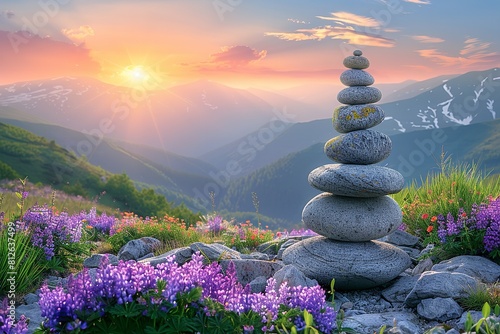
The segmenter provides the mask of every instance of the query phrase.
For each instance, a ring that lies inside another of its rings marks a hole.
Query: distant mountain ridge
[[[496,119],[495,101],[500,104],[500,70],[496,68],[490,70],[478,72],[471,72],[456,76],[448,80],[441,77],[418,84],[414,84],[413,89],[422,92],[411,98],[404,100],[381,104],[386,116],[384,121],[374,129],[390,135],[401,133],[431,129],[435,129],[479,123]],[[249,161],[241,161],[245,174],[275,161],[291,153],[302,150],[316,143],[322,143],[339,134],[333,129],[331,118],[308,122],[296,123],[279,132],[273,141],[256,151],[256,155]],[[227,162],[241,156],[239,148],[247,137],[259,135],[257,131],[232,143],[201,156],[201,158],[220,168],[224,168]],[[433,82],[439,82],[438,86],[431,88],[427,85]],[[408,92],[414,91],[407,86],[403,91]]]

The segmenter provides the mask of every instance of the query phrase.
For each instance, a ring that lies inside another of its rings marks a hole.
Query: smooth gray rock
[[[405,322],[405,331],[401,331],[405,334],[412,334],[421,333],[419,327],[413,324],[418,322],[417,316],[412,313],[406,312],[385,312],[387,313],[364,314],[350,316],[344,319],[343,327],[344,327],[353,329],[356,334],[368,334],[379,333],[381,327],[386,325],[387,331],[394,326],[394,321],[397,325],[401,322]]]
[[[446,260],[434,265],[432,268],[433,271],[462,273],[479,279],[485,283],[493,283],[500,280],[500,265],[484,257],[467,255],[462,255]]]
[[[130,241],[121,248],[117,255],[119,260],[127,261],[130,260],[137,260],[150,253],[153,252],[161,246],[161,241],[155,238],[151,237],[141,237],[143,238],[132,240]]]
[[[367,104],[374,103],[378,102],[381,98],[382,94],[380,90],[374,87],[358,86],[354,86],[345,88],[339,92],[337,96],[337,100],[341,103],[351,105]]]
[[[219,262],[221,267],[224,271],[228,269],[229,263],[234,263],[239,282],[244,286],[248,284],[255,279],[260,276],[271,277],[279,270],[283,267],[283,264],[278,262],[267,261],[247,259],[232,259],[230,260],[223,260]]]
[[[323,148],[327,157],[336,162],[347,164],[356,164],[363,165],[374,164],[385,159],[390,155],[392,148],[392,143],[390,137],[380,132],[372,130],[359,130],[340,135],[328,140]]]
[[[145,255],[141,257],[141,258],[137,260],[138,262],[146,259],[155,257],[154,253],[149,253]]]
[[[417,276],[403,276],[398,278],[394,283],[387,288],[382,291],[381,294],[386,300],[392,303],[396,302],[398,303],[402,303],[405,301],[406,297],[411,291],[414,287],[419,277]]]
[[[39,301],[40,298],[38,294],[32,293],[28,293],[23,297],[25,304],[31,304]]]
[[[190,247],[193,252],[198,252],[198,251],[210,261],[218,261],[226,259],[241,259],[240,253],[224,245],[215,243],[213,244],[208,244],[200,242],[196,242],[192,244],[191,243]]]
[[[405,246],[412,247],[418,244],[419,240],[419,238],[404,231],[398,230],[397,230],[393,232],[382,238],[378,240],[380,241],[387,242],[397,246]]]
[[[372,75],[367,72],[363,70],[357,69],[350,69],[343,72],[340,76],[340,80],[344,85],[349,86],[369,86],[374,83],[374,79]]]
[[[402,213],[398,204],[395,200],[388,196],[357,198],[333,195],[331,193],[325,192],[316,196],[307,203],[304,208],[302,214],[302,220],[306,227],[319,234],[328,238],[340,241],[351,241],[356,242],[373,240],[381,237],[396,230],[402,222]]]
[[[420,276],[423,272],[428,271],[430,271],[433,265],[432,259],[430,258],[426,258],[422,260],[418,262],[418,263],[412,270],[412,275],[416,276]]]
[[[147,258],[139,262],[145,263],[149,263],[151,265],[156,267],[157,265],[162,263],[166,263],[171,256],[175,257],[174,261],[181,265],[191,260],[193,254],[193,250],[189,247],[184,247],[180,248],[174,249],[162,254],[151,258]]]
[[[299,242],[286,249],[283,254],[283,264],[293,264],[309,278],[317,280],[319,284],[329,287],[331,280],[335,278],[335,290],[343,290],[366,289],[386,283],[393,279],[410,266],[411,261],[408,255],[393,245],[376,241],[360,242],[343,242],[332,240],[322,236],[317,236]]]
[[[383,110],[380,106],[373,104],[360,104],[358,105],[345,105],[335,108],[333,113],[332,122],[334,129],[340,133],[345,133],[357,130],[367,129],[375,126],[381,123],[385,119],[385,114]]]
[[[276,257],[279,260],[281,260],[283,256],[283,253],[287,248],[296,243],[300,241],[296,239],[290,239],[288,240],[282,244],[280,248]]]
[[[28,329],[28,333],[34,333],[36,329],[38,329],[40,325],[44,319],[41,315],[41,311],[38,303],[36,302],[26,305],[20,305],[16,307],[16,318],[18,321],[22,314],[29,319]]]
[[[264,293],[267,286],[267,278],[264,276],[259,276],[254,279],[249,283],[250,289],[252,293]]]
[[[99,268],[99,267],[103,261],[107,258],[108,263],[112,265],[117,265],[119,261],[118,257],[116,255],[112,254],[95,254],[90,257],[84,260],[83,265],[83,267],[88,268]]]
[[[374,165],[356,165],[334,164],[326,164],[315,169],[308,175],[308,181],[310,185],[322,191],[328,192],[336,195],[354,197],[377,197],[385,195],[397,193],[404,187],[404,178],[398,171],[386,167]]]
[[[431,271],[427,271],[420,276],[411,292],[408,295],[405,300],[405,304],[410,307],[416,307],[421,300],[425,299],[441,297],[442,298],[459,298],[468,296],[471,290],[477,286],[477,281],[470,276],[460,273],[439,272]]]
[[[369,61],[366,57],[354,55],[355,56],[350,56],[346,57],[343,61],[343,65],[348,68],[353,69],[365,69],[369,67]]]
[[[437,298],[427,299],[422,300],[417,306],[417,313],[422,317],[428,320],[435,320],[443,322],[453,319],[459,318],[462,314],[463,310],[458,303],[451,298],[441,298]]]
[[[305,286],[310,287],[317,286],[318,282],[305,276],[302,272],[292,265],[285,265],[272,276],[276,281],[276,286],[277,290],[285,281],[289,287],[296,286]]]

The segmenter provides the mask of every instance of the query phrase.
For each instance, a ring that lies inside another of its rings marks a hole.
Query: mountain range
[[[93,164],[113,173],[125,173],[139,184],[154,187],[176,204],[184,203],[193,210],[210,210],[212,191],[217,199],[217,209],[231,212],[256,210],[251,193],[259,194],[259,213],[298,224],[302,207],[318,192],[307,184],[307,173],[320,165],[332,163],[323,153],[323,143],[336,135],[329,118],[304,121],[304,110],[319,114],[323,107],[297,95],[287,96],[291,91],[270,92],[254,89],[242,90],[207,81],[199,81],[159,91],[150,92],[141,99],[138,92],[129,88],[112,86],[92,79],[63,77],[52,80],[18,83],[0,87],[0,121],[20,127],[51,140]],[[402,83],[399,90],[386,86],[385,91],[393,90],[382,106],[387,118],[374,129],[390,135],[393,142],[393,153],[382,164],[400,171],[408,183],[419,180],[437,168],[442,152],[451,155],[454,161],[480,162],[482,169],[498,173],[500,164],[497,148],[500,140],[495,101],[500,101],[500,70],[494,68],[487,71],[466,73],[462,75],[439,77],[424,81]]]

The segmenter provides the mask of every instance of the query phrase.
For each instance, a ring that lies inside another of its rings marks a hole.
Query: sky
[[[333,1],[261,0],[0,0],[0,84],[65,76],[87,76],[112,84],[129,86],[142,85],[152,89],[204,79],[240,87],[282,88],[319,83],[337,83],[340,73],[345,70],[341,61],[359,48],[370,61],[369,71],[379,83],[396,83],[408,80],[422,80],[444,74],[457,74],[500,66],[500,23],[500,0],[337,0]]]

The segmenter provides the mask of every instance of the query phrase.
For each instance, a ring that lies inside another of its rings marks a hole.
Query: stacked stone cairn
[[[398,171],[375,164],[384,160],[391,154],[392,142],[388,136],[371,128],[381,123],[385,116],[382,108],[375,104],[381,99],[382,93],[377,89],[369,86],[374,83],[374,77],[364,70],[369,67],[369,63],[360,50],[355,50],[352,56],[345,58],[343,63],[348,69],[341,74],[340,81],[348,87],[339,92],[337,98],[343,105],[336,108],[333,114],[333,126],[341,134],[329,140],[325,145],[325,153],[329,158],[338,163],[324,165],[312,171],[307,178],[310,184],[323,192],[309,201],[303,209],[302,220],[307,227],[320,235],[299,242],[286,249],[283,254],[284,264],[293,264],[308,277],[317,280],[322,286],[329,286],[331,280],[335,278],[335,289],[342,290],[368,289],[388,282],[395,278],[411,265],[410,257],[403,251],[395,246],[377,240],[395,231],[402,224],[402,212],[398,204],[388,195],[399,192],[404,187],[404,178]]]

